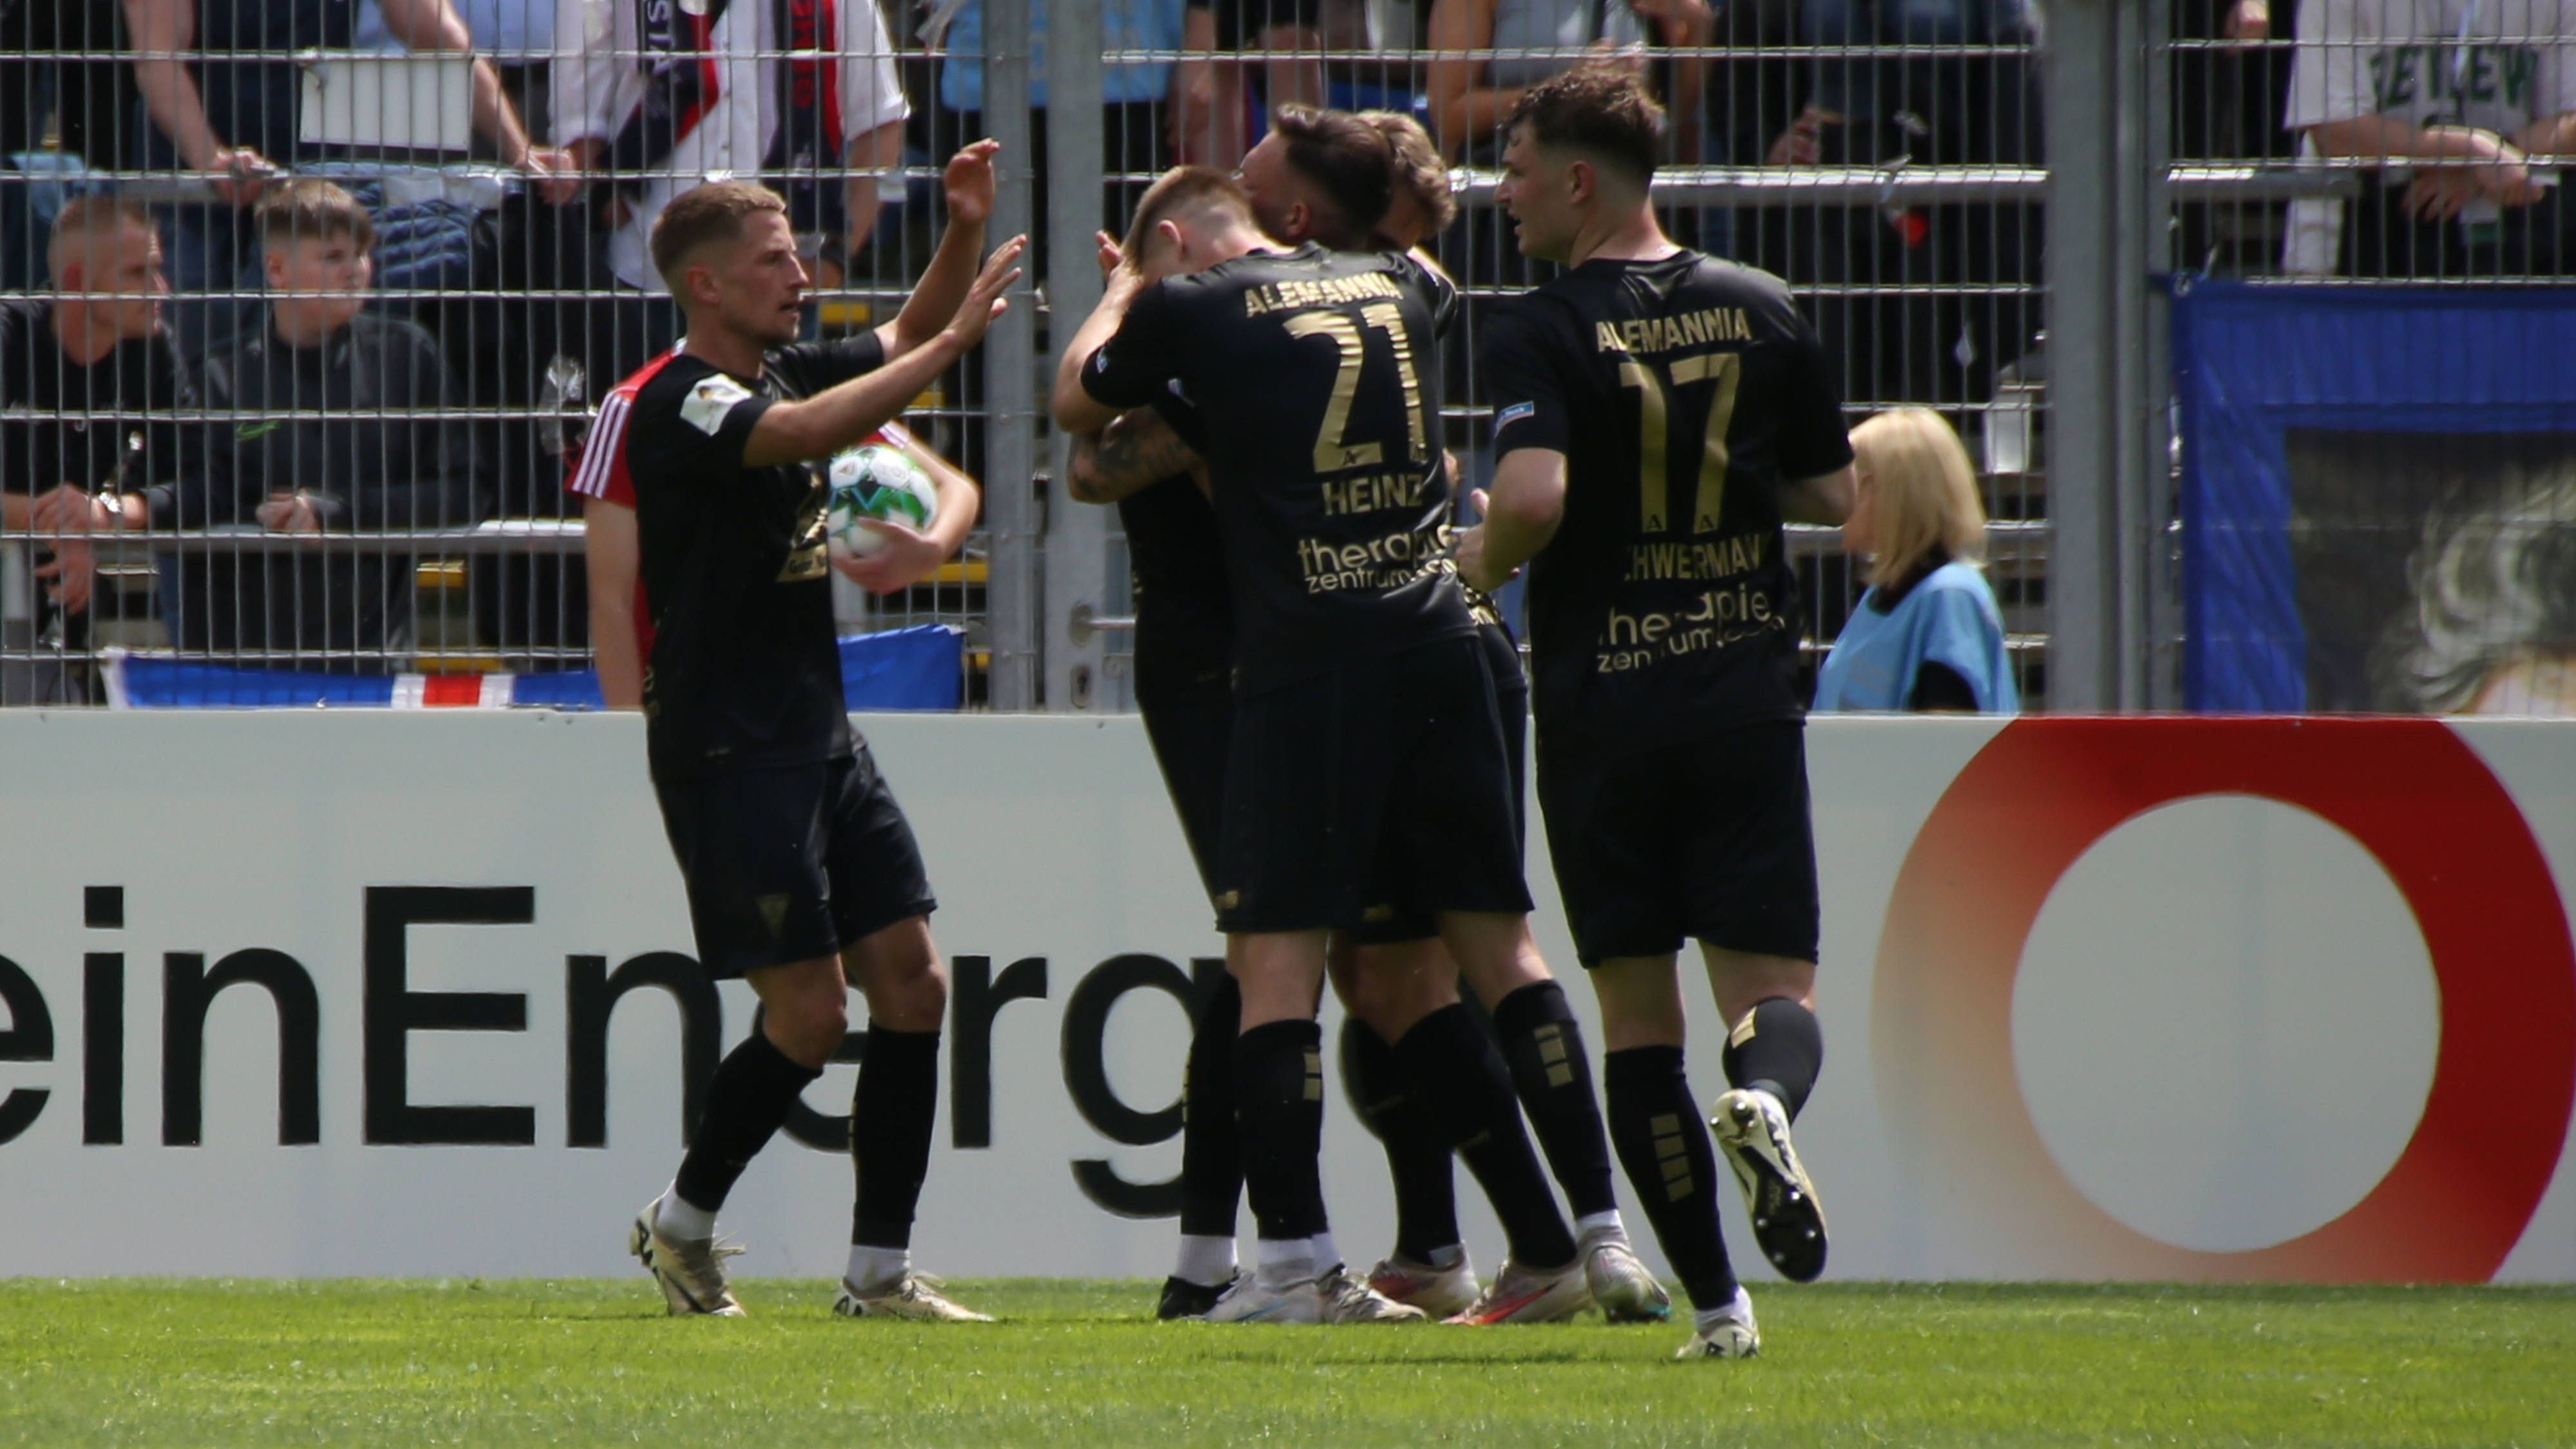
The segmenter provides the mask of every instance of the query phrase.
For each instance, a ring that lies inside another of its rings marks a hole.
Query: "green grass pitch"
[[[0,1282],[0,1445],[514,1444],[1129,1446],[1176,1449],[1244,1443],[1350,1445],[2284,1444],[2362,1446],[2576,1445],[2576,1290],[1832,1285],[1758,1292],[1766,1355],[1751,1362],[1672,1363],[1679,1327],[1299,1328],[1153,1324],[1151,1284],[1016,1281],[958,1284],[958,1296],[1008,1318],[996,1326],[842,1322],[829,1316],[827,1285],[772,1280],[742,1284],[748,1321],[669,1321],[643,1278],[611,1282]]]

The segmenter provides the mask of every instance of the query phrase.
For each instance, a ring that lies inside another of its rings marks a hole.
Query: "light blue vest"
[[[1873,587],[1855,608],[1820,671],[1813,709],[1820,711],[1907,711],[1921,665],[1928,661],[1946,666],[1967,681],[1980,712],[2017,713],[2019,699],[2004,642],[1998,607],[1981,572],[1967,564],[1953,562],[1936,569],[1885,614],[1875,606],[1880,592]]]

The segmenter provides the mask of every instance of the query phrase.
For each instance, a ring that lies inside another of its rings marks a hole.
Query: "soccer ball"
[[[863,519],[892,520],[922,531],[930,526],[936,511],[936,492],[928,474],[896,447],[872,441],[836,455],[828,466],[827,545],[832,552],[850,558],[867,558],[885,549],[886,539],[861,525]]]

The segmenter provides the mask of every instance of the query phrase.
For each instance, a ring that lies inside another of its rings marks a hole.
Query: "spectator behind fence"
[[[1181,67],[1165,61],[1126,61],[1104,68],[1102,169],[1112,180],[1103,215],[1125,218],[1147,185],[1165,168],[1173,117],[1187,108],[1174,102],[1184,78]],[[985,118],[984,22],[982,0],[965,0],[945,38],[938,93],[943,108],[956,114],[962,136],[991,134]],[[1103,49],[1176,51],[1182,48],[1186,25],[1183,0],[1099,0]],[[1042,111],[1048,105],[1046,43],[1049,0],[1029,0],[1032,32],[1028,45],[1031,105]],[[1043,115],[1032,118],[1032,166],[1039,178],[1050,176],[1047,130]],[[1047,253],[1047,207],[1037,206],[1029,254],[1042,269]]]
[[[1814,708],[1821,711],[1918,711],[2017,712],[2019,703],[1997,604],[1982,574],[1986,518],[1967,451],[1946,420],[1929,409],[1905,408],[1871,417],[1851,433],[1857,479],[1855,505],[1841,528],[1846,552],[1870,558],[1867,588],[1819,672]]]
[[[1830,355],[1846,358],[1847,396],[1858,402],[1980,403],[1990,396],[1995,371],[2023,354],[2039,325],[2038,300],[2026,290],[2040,274],[2038,207],[2019,202],[1799,207],[1792,216],[1789,257],[1792,281],[1826,286],[1816,305],[1818,330]],[[1767,152],[1771,164],[1884,167],[1902,160],[1912,165],[2019,166],[2040,161],[2038,123],[2026,55],[2032,19],[2026,0],[1804,0],[1800,36],[1807,44],[1838,49],[1814,61],[1804,107]]]
[[[94,523],[117,524],[131,502],[131,526],[139,528],[182,473],[184,447],[191,437],[172,414],[199,406],[197,388],[159,316],[168,287],[150,217],[134,206],[92,196],[74,202],[57,218],[44,254],[55,292],[53,299],[12,298],[0,302],[0,490],[8,528],[86,532]],[[93,576],[88,545],[67,538],[35,572],[64,613],[79,616],[89,603]],[[86,632],[77,621],[66,629],[67,640],[77,645]]]
[[[2399,278],[2568,274],[2575,257],[2564,186],[2534,175],[2533,163],[2576,159],[2576,0],[2305,0],[2300,6],[2287,121],[2323,156],[2376,163],[2377,173],[2347,212],[2339,241],[2330,244],[2308,232],[2294,233],[2290,269],[2312,271],[2325,254],[2347,275]]]
[[[1648,44],[1687,50],[1706,45],[1712,33],[1713,10],[1707,0],[1433,0],[1429,19],[1427,88],[1433,131],[1448,159],[1490,160],[1501,148],[1498,130],[1525,88],[1607,51],[1642,70],[1648,65]],[[1672,60],[1670,83],[1664,87],[1670,113],[1694,118],[1701,114],[1702,59]],[[1673,128],[1682,149],[1668,160],[1695,160],[1700,129],[1695,124]],[[1467,53],[1484,50],[1507,52],[1488,60]]]
[[[1252,112],[1271,113],[1288,104],[1323,107],[1326,97],[1322,16],[1325,0],[1189,0],[1185,16],[1183,48],[1201,57],[1183,61],[1174,78],[1175,103],[1171,113],[1173,154],[1180,163],[1233,168],[1249,150]],[[1256,57],[1261,84],[1257,93],[1250,83]]]
[[[484,503],[471,432],[440,415],[464,395],[426,331],[369,311],[373,226],[366,212],[346,191],[325,181],[299,180],[274,188],[258,207],[270,299],[264,319],[208,365],[207,391],[215,421],[201,486],[181,491],[177,512],[182,527],[256,525],[272,534],[430,530],[471,523]],[[300,653],[401,649],[407,644],[415,579],[411,558],[403,553],[322,554],[248,547],[220,536],[182,542],[165,566],[178,620],[173,632],[183,650]],[[334,668],[377,669],[381,660],[331,659]]]
[[[41,169],[19,170],[19,156],[51,150],[52,156],[29,156],[32,168],[86,161],[106,170],[121,158],[120,140],[132,109],[133,93],[117,6],[92,3],[60,3],[56,0],[0,0],[0,291],[24,291],[43,284],[44,221],[33,213],[30,192]]]
[[[675,195],[717,175],[765,179],[789,198],[798,231],[834,233],[848,256],[863,248],[877,220],[879,175],[898,168],[909,105],[902,91],[893,44],[876,0],[811,0],[791,6],[740,0],[730,4],[671,5],[662,0],[557,0],[551,135],[584,169],[608,178],[592,195],[594,223],[605,235],[605,263],[619,284],[660,297],[665,291],[648,255],[651,227]],[[649,313],[629,308],[628,319],[648,325],[640,344],[621,337],[614,368],[592,358],[593,377],[619,378],[677,335],[676,313],[659,302]]]
[[[241,280],[248,236],[240,210],[254,204],[280,165],[324,158],[301,138],[302,51],[348,49],[355,38],[356,6],[349,0],[123,0],[145,114],[138,159],[147,170],[198,173],[210,186],[218,204],[170,207],[172,280],[182,294],[227,290]],[[472,64],[474,124],[505,164],[530,170],[553,200],[569,199],[574,186],[561,153],[533,145],[491,62],[477,58]],[[447,0],[382,0],[389,34],[414,52],[471,54],[473,37]],[[182,343],[196,351],[219,332],[223,310],[185,301],[177,310]]]

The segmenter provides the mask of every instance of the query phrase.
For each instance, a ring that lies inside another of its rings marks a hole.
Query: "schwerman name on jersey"
[[[1668,317],[1652,317],[1618,322],[1602,321],[1595,323],[1598,351],[1621,353],[1655,353],[1714,342],[1748,342],[1754,340],[1747,312],[1742,308],[1715,308]]]

